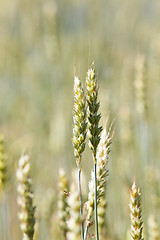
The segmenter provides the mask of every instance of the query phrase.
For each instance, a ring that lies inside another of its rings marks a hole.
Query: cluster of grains
[[[111,149],[110,148],[113,136],[113,135],[111,132],[111,126],[108,132],[107,131],[104,127],[104,129],[101,134],[101,139],[97,149],[97,155],[96,153],[97,161],[97,194],[98,204],[101,200],[101,197],[104,195],[106,183],[106,178],[108,174],[108,169],[106,168],[108,161],[109,154]],[[94,173],[92,170],[91,175],[91,179],[89,183],[89,189],[87,205],[88,215],[87,219],[89,220],[91,218],[93,210],[94,210],[94,189],[95,185],[94,178]]]
[[[95,69],[91,67],[88,71],[87,73],[86,82],[87,95],[86,97],[88,106],[87,110],[88,118],[88,127],[89,131],[88,132],[89,142],[89,146],[93,152],[94,160],[95,162],[96,160],[96,153],[97,147],[99,143],[100,139],[100,134],[102,130],[102,127],[98,127],[101,116],[102,115],[98,114],[98,111],[100,104],[101,103],[97,102],[98,92],[97,83],[97,79],[95,75]]]
[[[156,240],[160,239],[159,230],[158,224],[154,216],[152,215],[151,215],[148,220],[149,234],[149,240]]]
[[[143,223],[141,215],[141,210],[140,195],[139,189],[137,189],[135,182],[134,182],[130,191],[130,201],[129,208],[130,206],[131,226],[131,236],[133,240],[142,240],[142,235]]]
[[[74,98],[73,117],[73,136],[72,141],[74,149],[74,154],[77,160],[77,164],[79,168],[81,168],[80,163],[81,165],[81,155],[83,152],[85,148],[86,129],[87,126],[86,121],[86,110],[84,92],[81,83],[78,77],[75,76],[74,81]]]
[[[68,198],[68,204],[70,208],[70,216],[69,220],[67,224],[68,224],[68,228],[67,239],[70,240],[80,240],[81,238],[81,218],[79,212],[80,214],[80,207],[79,194],[75,185],[74,183],[71,187],[71,192],[69,197]]]
[[[3,136],[0,136],[0,191],[3,192],[5,185],[5,184],[7,180],[7,173],[6,160],[6,156],[4,150],[4,140]]]
[[[69,215],[68,204],[67,200],[68,196],[69,189],[68,185],[68,181],[65,173],[63,169],[60,169],[59,174],[59,191],[58,208],[58,213],[60,221],[60,228],[65,238],[68,230],[67,223],[66,224]]]
[[[147,108],[146,91],[146,66],[145,57],[142,55],[138,55],[137,59],[136,60],[135,66],[136,70],[135,82],[135,86],[137,102],[137,112],[141,115],[142,119],[145,119],[146,117]]]
[[[23,239],[26,240],[32,240],[33,238],[34,233],[35,217],[35,208],[33,205],[33,201],[32,182],[30,176],[30,166],[29,157],[30,156],[26,155],[22,157],[21,157],[18,164],[17,174],[18,188],[17,187],[18,195],[18,204],[20,208],[19,217],[19,218],[21,222],[20,226],[23,233]]]

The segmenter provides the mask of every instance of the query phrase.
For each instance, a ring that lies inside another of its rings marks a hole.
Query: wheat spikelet
[[[141,210],[140,195],[139,189],[137,189],[135,182],[134,182],[130,191],[130,202],[129,207],[130,207],[131,225],[131,238],[134,240],[142,240],[142,235],[143,223],[141,215]]]
[[[23,233],[23,240],[33,240],[34,231],[35,219],[35,208],[33,205],[33,201],[32,182],[30,176],[30,167],[29,156],[27,155],[21,157],[18,163],[17,176],[18,185],[17,189],[18,195],[18,203],[20,210],[19,214],[20,224],[21,229]]]
[[[75,76],[74,81],[74,99],[73,118],[73,136],[72,141],[74,149],[74,154],[77,160],[77,164],[80,169],[81,167],[81,156],[85,148],[86,129],[87,126],[86,121],[86,110],[84,92],[82,87],[81,82],[78,77]]]
[[[93,152],[94,157],[96,154],[97,147],[99,143],[100,139],[100,132],[102,131],[102,127],[98,127],[101,116],[102,115],[98,114],[98,111],[100,104],[97,100],[98,95],[97,80],[95,73],[95,70],[92,66],[88,71],[87,73],[86,82],[87,95],[86,97],[88,106],[87,110],[88,118],[88,125],[89,131],[88,129],[89,142],[89,146]],[[93,67],[93,64],[92,65]]]

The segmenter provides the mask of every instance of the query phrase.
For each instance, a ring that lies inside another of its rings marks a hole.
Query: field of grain
[[[51,240],[55,239],[84,240],[93,238],[103,240],[141,239],[156,240],[160,239],[159,231],[160,221],[160,133],[160,115],[159,111],[160,95],[160,2],[156,0],[151,1],[147,0],[87,0],[38,0],[32,1],[22,0],[1,0],[0,5],[0,240]]]

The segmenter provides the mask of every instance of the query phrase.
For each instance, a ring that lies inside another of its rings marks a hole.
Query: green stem
[[[96,155],[94,155],[94,171],[95,185],[95,198],[94,203],[95,207],[94,205],[95,209],[95,226],[96,240],[99,240],[98,225],[98,217],[97,202],[97,166]]]
[[[84,240],[88,239],[87,238],[88,230],[88,224],[85,229],[84,236]]]
[[[81,169],[79,165],[78,170],[78,178],[79,192],[80,206],[80,215],[82,220],[81,225],[81,236],[82,240],[84,240],[84,232],[83,217],[83,211],[82,198],[81,183]]]

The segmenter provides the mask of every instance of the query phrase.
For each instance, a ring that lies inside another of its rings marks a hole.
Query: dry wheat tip
[[[134,240],[140,240],[142,239],[142,235],[143,223],[141,215],[141,208],[140,195],[139,189],[137,189],[135,182],[134,182],[130,191],[130,202],[129,206],[130,208],[131,226],[131,238]]]
[[[68,203],[70,210],[70,217],[67,223],[68,227],[67,239],[70,240],[80,240],[81,238],[81,224],[80,209],[80,205],[79,194],[75,184],[73,183],[71,187],[71,192],[69,197],[68,198]]]
[[[6,157],[4,149],[4,140],[3,136],[0,136],[0,190],[3,194],[3,190],[4,190],[7,179],[7,172],[6,161]]]
[[[69,189],[68,182],[66,175],[63,169],[61,168],[59,171],[59,188],[58,205],[58,212],[60,223],[60,229],[65,238],[68,230],[67,221],[69,216],[68,201],[67,203]]]
[[[30,166],[29,157],[30,156],[26,155],[22,157],[21,157],[18,163],[17,176],[18,186],[17,188],[18,196],[19,214],[20,223],[20,227],[23,233],[23,240],[33,240],[34,233],[35,217],[35,208],[33,205],[33,201],[32,182],[30,176]]]
[[[86,97],[88,106],[87,110],[88,120],[88,132],[89,142],[89,146],[93,152],[94,158],[96,155],[96,150],[100,140],[100,132],[102,131],[102,127],[98,127],[101,116],[102,115],[98,114],[98,111],[100,104],[97,100],[98,95],[97,80],[95,73],[95,69],[92,67],[88,70],[86,78],[86,83],[87,95]],[[93,64],[92,65],[93,67]]]
[[[86,103],[84,93],[81,82],[77,76],[75,76],[74,79],[74,98],[73,117],[73,136],[72,141],[74,149],[74,154],[77,160],[77,164],[80,168],[81,160],[81,156],[85,148],[86,130],[87,125],[86,120]]]
[[[97,148],[97,155],[96,153],[97,161],[97,197],[98,203],[100,202],[103,195],[104,195],[107,179],[108,171],[107,166],[110,150],[111,152],[111,146],[113,135],[111,131],[111,127],[110,127],[108,132],[105,127],[101,134],[101,139]],[[91,217],[92,213],[94,209],[94,193],[95,195],[94,189],[95,185],[94,176],[94,172],[92,169],[91,175],[91,179],[89,183],[89,189],[87,205],[88,215],[87,219],[89,220]]]

